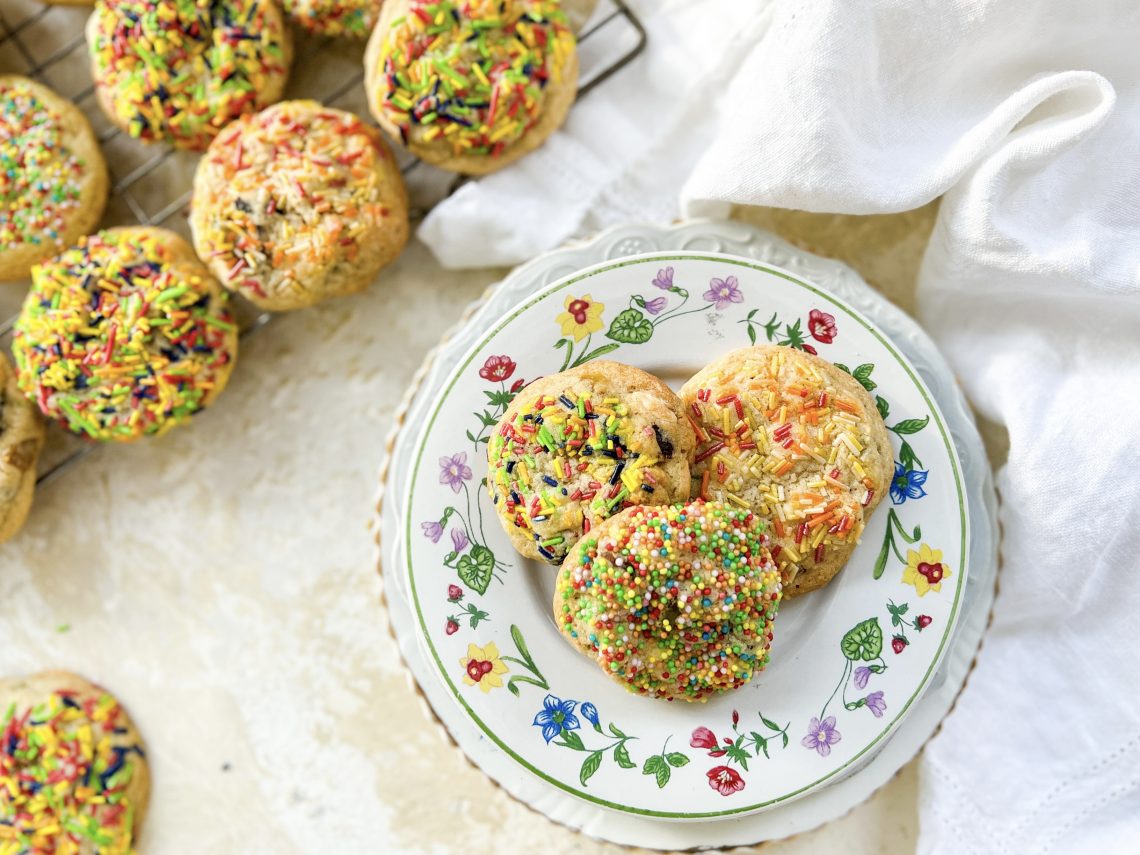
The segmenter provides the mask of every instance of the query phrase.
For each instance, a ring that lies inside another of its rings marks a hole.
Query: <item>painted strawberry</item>
[[[449,619],[446,624],[445,629],[446,634],[450,636],[457,632],[460,628],[458,623],[456,621]]]
[[[897,635],[892,638],[891,646],[895,654],[899,654],[908,646],[909,642],[902,636]]]
[[[932,622],[931,616],[927,615],[918,615],[916,623],[916,628],[920,631],[929,626]]]
[[[451,583],[448,587],[448,599],[452,602],[456,602],[463,598],[463,590],[457,585]]]

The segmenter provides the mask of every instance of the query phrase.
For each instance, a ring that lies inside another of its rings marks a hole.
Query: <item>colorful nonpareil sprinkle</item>
[[[619,398],[564,394],[539,396],[518,406],[512,419],[504,419],[494,431],[487,447],[490,469],[488,484],[494,504],[504,503],[505,512],[517,528],[530,531],[540,555],[551,563],[561,561],[581,534],[626,507],[655,501],[654,493],[660,486],[653,470],[663,457],[672,456],[672,444],[651,426],[636,441],[628,407]],[[660,457],[648,452],[657,448]]]
[[[283,6],[288,15],[304,28],[312,33],[329,37],[346,36],[364,38],[369,34],[378,17],[381,0],[284,0]]]
[[[352,264],[391,213],[384,205],[385,182],[394,180],[384,168],[391,160],[378,134],[350,113],[324,108],[311,101],[284,102],[233,123],[213,142],[200,168],[194,220],[197,249],[226,285],[256,300],[272,292],[320,292],[319,284],[339,264]]]
[[[694,501],[690,504],[636,508],[580,541],[560,572],[554,616],[566,634],[595,658],[604,669],[638,693],[661,698],[695,700],[742,685],[767,664],[773,624],[781,599],[781,579],[766,547],[762,521],[755,514],[722,503]]]
[[[132,851],[136,807],[126,793],[144,751],[128,738],[129,728],[124,711],[110,695],[81,694],[62,688],[50,694],[44,702],[30,709],[10,705],[0,724],[0,854],[71,855],[89,851],[103,855],[126,855]]]
[[[279,13],[268,0],[99,0],[94,15],[93,33],[89,43],[98,83],[111,102],[113,113],[125,124],[130,136],[150,141],[161,140],[201,150],[234,117],[269,103],[273,80],[287,72],[286,33]]]
[[[147,434],[160,434],[194,414],[226,379],[236,352],[236,329],[225,307],[225,294],[195,259],[176,258],[170,241],[180,240],[169,233],[137,228],[100,233],[33,269],[33,284],[16,325],[13,346],[21,389],[38,403],[43,413],[74,431],[97,440],[131,440]]]
[[[524,136],[540,120],[547,84],[559,83],[576,41],[556,0],[466,0],[462,2],[434,2],[411,0],[409,14],[394,22],[380,53],[385,113],[398,128],[405,142],[447,144],[454,155],[497,155]]]
[[[21,82],[0,84],[0,250],[31,244],[55,244],[64,232],[67,213],[81,205],[81,187],[84,165],[66,145],[63,138],[62,117],[43,102],[29,86]]]
[[[875,468],[863,457],[873,443],[863,406],[856,397],[839,391],[807,357],[774,349],[768,355],[751,359],[742,367],[727,366],[716,378],[707,378],[702,388],[684,390],[685,404],[698,441],[693,476],[700,483],[699,496],[749,508],[772,520],[773,556],[788,580],[804,567],[825,561],[830,549],[856,543],[863,532],[866,509],[883,486],[872,479]]]

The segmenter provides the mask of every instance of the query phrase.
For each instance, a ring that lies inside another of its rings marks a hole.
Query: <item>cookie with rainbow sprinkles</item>
[[[363,39],[368,36],[379,17],[382,0],[283,0],[283,9],[289,17],[308,32],[324,37],[346,37]]]
[[[143,743],[131,719],[113,696],[83,678],[67,672],[49,671],[25,678],[0,681],[0,851],[6,855],[127,855],[132,852],[148,803],[150,783]]]
[[[772,626],[781,601],[782,579],[772,559],[763,521],[751,511],[723,503],[697,500],[686,504],[630,508],[601,524],[578,542],[558,574],[553,606],[556,624],[575,646],[596,662],[606,674],[636,693],[669,700],[704,701],[710,696],[740,687],[766,666],[773,637]]]
[[[854,549],[872,512],[887,492],[892,474],[892,451],[886,426],[868,392],[853,377],[824,359],[793,348],[767,345],[734,350],[707,366],[685,384],[681,392],[687,416],[697,436],[692,494],[703,499],[724,501],[753,511],[771,522],[772,553],[785,578],[785,595],[791,597],[822,587],[840,571]]]
[[[33,269],[33,283],[15,326],[13,345],[20,389],[38,404],[43,414],[76,433],[100,441],[131,441],[147,435],[160,435],[209,405],[225,387],[237,356],[237,328],[226,308],[227,296],[181,237],[164,229],[130,226],[98,233]]]
[[[0,281],[26,278],[35,263],[62,250],[95,228],[102,214],[110,187],[102,151],[85,116],[72,104],[42,84],[17,75],[0,75]]]
[[[291,37],[278,5],[267,0],[98,0],[85,30],[98,101],[109,118],[130,136],[148,142],[167,142],[182,148],[202,151],[230,120],[281,99],[292,55]]]
[[[407,199],[402,176],[381,133],[352,113],[325,107],[314,101],[286,101],[235,121],[215,139],[199,163],[195,177],[191,219],[195,248],[224,286],[239,293],[264,309],[282,310],[306,307],[326,298],[356,293],[369,285],[384,266],[397,257],[408,237]]]
[[[366,88],[372,113],[383,128],[423,160],[449,170],[472,175],[489,174],[535,149],[563,122],[576,95],[578,64],[575,37],[557,0],[386,0],[365,57]]]
[[[581,537],[604,520],[633,505],[668,504],[688,497],[689,461],[695,439],[675,393],[658,378],[632,366],[597,359],[580,367],[535,381],[516,396],[494,428],[488,444],[488,487],[498,517],[516,549],[528,557],[558,565]]]

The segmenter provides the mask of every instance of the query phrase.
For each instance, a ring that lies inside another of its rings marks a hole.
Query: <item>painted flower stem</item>
[[[913,528],[913,533],[908,533],[895,511],[892,507],[888,512],[886,532],[880,552],[876,560],[873,571],[873,578],[878,579],[883,575],[891,551],[904,564],[906,560],[901,553],[895,539],[896,535],[908,544],[915,544],[921,537],[921,526],[917,525]]]
[[[508,690],[517,697],[520,692],[517,683],[533,685],[545,691],[551,687],[533,660],[521,631],[517,625],[512,624],[510,628],[510,634],[515,645],[518,656],[505,655],[501,656],[502,660],[516,664],[529,671],[531,676],[523,675],[512,676],[507,683]]]

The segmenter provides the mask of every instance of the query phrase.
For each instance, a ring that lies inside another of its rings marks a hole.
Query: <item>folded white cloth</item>
[[[732,202],[850,213],[903,211],[945,194],[920,280],[920,314],[955,366],[975,407],[1010,430],[1010,458],[999,474],[1004,565],[994,621],[966,690],[922,760],[920,849],[925,852],[1136,852],[1140,829],[1140,652],[1133,640],[1140,611],[1140,55],[1140,7],[1132,0],[1074,4],[1065,0],[911,0],[730,3],[676,1],[653,9],[639,2],[652,33],[647,57],[578,105],[566,130],[518,168],[469,186],[430,216],[421,234],[447,264],[508,263],[619,217],[669,216],[681,180],[703,150],[681,195],[688,214],[723,214]]]

